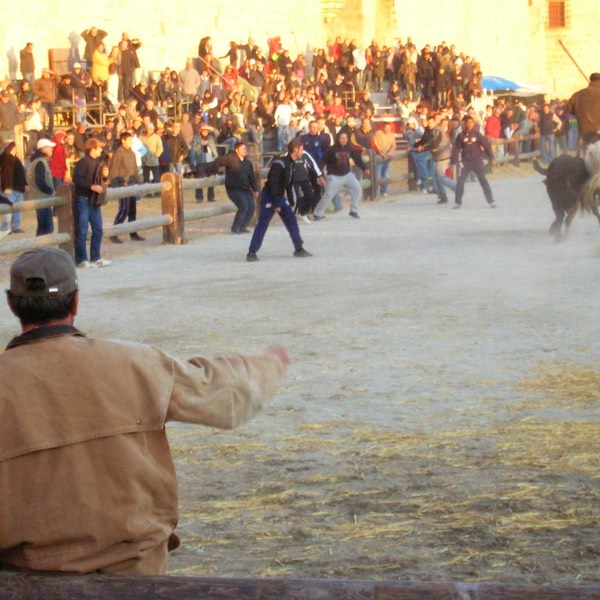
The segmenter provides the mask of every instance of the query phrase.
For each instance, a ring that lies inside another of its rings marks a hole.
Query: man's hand
[[[95,185],[90,186],[90,189],[95,192],[101,194],[105,191],[101,185],[93,184]]]
[[[277,356],[282,363],[285,368],[290,364],[290,360],[286,350],[283,346],[275,346],[268,348],[268,352]]]

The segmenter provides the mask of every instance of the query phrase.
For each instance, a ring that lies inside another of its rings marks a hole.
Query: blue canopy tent
[[[484,76],[482,79],[482,84],[483,89],[493,91],[510,91],[515,90],[521,87],[520,85],[513,81],[502,77],[494,76]]]
[[[537,100],[543,100],[544,94],[544,88],[543,84],[524,83],[519,83],[506,78],[495,76],[484,76],[482,79],[482,88],[496,96],[504,96],[527,97],[534,98]]]

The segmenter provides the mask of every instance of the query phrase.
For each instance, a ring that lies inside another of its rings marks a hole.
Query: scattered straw
[[[272,434],[267,444],[258,437],[171,435],[179,471],[183,473],[180,532],[185,544],[175,558],[173,573],[268,576],[445,579],[549,583],[598,583],[600,550],[600,423],[581,412],[595,407],[600,393],[600,378],[592,368],[556,363],[541,368],[519,388],[521,417],[510,420],[481,420],[478,428],[445,431],[441,421],[437,433],[402,432],[376,428],[342,420],[299,424],[291,430]],[[565,408],[578,409],[577,417],[565,418]],[[501,402],[484,393],[486,406]],[[490,406],[491,414],[499,414],[498,407]]]

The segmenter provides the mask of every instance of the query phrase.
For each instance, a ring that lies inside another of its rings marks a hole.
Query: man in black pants
[[[128,131],[124,131],[120,136],[120,145],[113,155],[110,162],[109,169],[110,187],[121,187],[139,184],[141,179],[137,165],[135,153],[132,149],[133,134]],[[136,221],[137,196],[132,196],[119,199],[119,209],[114,220],[115,225],[125,222],[126,219],[130,222]],[[131,241],[144,241],[145,239],[136,232],[130,234]],[[110,236],[110,241],[114,243],[123,243],[118,236]]]
[[[260,248],[269,225],[275,213],[279,214],[290,236],[295,249],[294,257],[308,257],[312,255],[304,249],[295,215],[286,197],[286,190],[293,186],[294,176],[294,163],[301,158],[303,153],[303,145],[300,140],[294,139],[288,145],[288,152],[284,157],[276,159],[271,166],[265,185],[261,193],[261,209],[259,219],[254,231],[247,256],[247,261],[252,262],[258,261],[257,253]]]
[[[232,152],[215,160],[207,171],[207,175],[217,173],[220,166],[225,166],[225,188],[228,196],[238,209],[234,218],[231,230],[233,234],[250,233],[247,227],[253,215],[255,208],[254,196],[259,192],[252,163],[246,157],[248,148],[244,142],[237,142]]]
[[[307,224],[312,223],[307,214],[313,211],[319,199],[314,190],[313,181],[319,186],[325,186],[325,183],[322,172],[315,160],[306,152],[302,152],[299,158],[294,161],[292,166],[293,172],[291,184],[287,191],[288,199],[294,208],[294,212],[297,213],[302,221]]]
[[[464,184],[471,171],[476,175],[483,190],[486,199],[491,208],[496,208],[491,188],[484,174],[483,155],[487,156],[493,166],[495,162],[495,158],[489,143],[484,135],[474,128],[475,122],[473,116],[466,116],[464,123],[464,130],[455,140],[452,151],[451,164],[456,165],[460,156],[462,167],[456,186],[454,209],[460,209],[464,192]]]

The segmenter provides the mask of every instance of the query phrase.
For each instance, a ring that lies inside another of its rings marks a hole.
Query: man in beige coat
[[[177,481],[164,425],[171,420],[231,429],[253,417],[274,395],[289,361],[284,348],[276,347],[254,356],[196,357],[184,362],[147,345],[87,337],[74,327],[79,297],[76,269],[71,257],[60,249],[44,248],[23,253],[11,266],[8,305],[21,322],[22,334],[12,340],[0,358],[0,404],[3,408],[0,441],[0,568],[58,572],[94,572],[149,575],[166,573],[168,551],[180,545],[174,530],[178,520]]]

